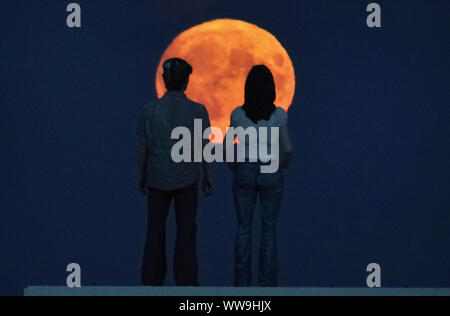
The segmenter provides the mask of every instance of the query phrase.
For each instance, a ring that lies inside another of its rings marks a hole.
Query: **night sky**
[[[450,61],[450,2],[445,0],[376,1],[382,5],[382,29],[369,29],[366,24],[368,0],[186,1],[135,1],[77,0],[82,8],[82,29],[69,29],[66,25],[66,6],[70,1],[2,1],[0,55],[0,141],[1,147],[0,182],[0,294],[22,294],[27,285],[65,285],[67,264],[74,262],[81,264],[83,286],[108,285],[135,286],[140,284],[140,266],[146,226],[145,200],[135,191],[136,161],[135,123],[145,103],[155,97],[154,78],[159,59],[174,37],[191,26],[218,18],[234,18],[256,24],[275,35],[291,56],[297,75],[296,97],[289,113],[295,158],[286,186],[286,193],[279,226],[280,286],[366,286],[367,264],[374,262],[382,266],[382,284],[386,287],[450,287],[450,109],[449,105]],[[200,282],[206,286],[231,286],[233,278],[233,250],[235,223],[230,174],[224,165],[216,165],[217,194],[212,198],[202,201],[199,217]],[[173,215],[169,224],[169,260],[173,251]],[[259,236],[259,216],[255,216],[255,266]],[[171,272],[167,284],[173,285]]]

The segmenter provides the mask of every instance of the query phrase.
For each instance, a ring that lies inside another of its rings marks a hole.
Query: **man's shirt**
[[[188,99],[184,93],[171,91],[166,93],[162,98],[147,105],[138,123],[137,133],[140,138],[145,138],[148,145],[147,168],[147,183],[149,187],[167,191],[175,190],[187,187],[193,184],[199,180],[201,173],[201,163],[187,162],[175,163],[171,157],[172,147],[180,140],[171,140],[173,130],[178,127],[184,127],[190,130],[192,149],[194,148],[194,119],[202,119],[202,135],[204,130],[210,127],[210,122],[208,113],[205,107]],[[191,154],[192,160],[195,155]]]

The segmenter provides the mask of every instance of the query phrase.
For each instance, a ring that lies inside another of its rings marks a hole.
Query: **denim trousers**
[[[252,279],[252,274],[251,270],[252,262],[252,224],[255,208],[258,198],[260,202],[262,222],[262,232],[259,259],[259,285],[263,287],[276,287],[278,283],[277,233],[278,218],[284,190],[284,178],[281,172],[273,174],[265,174],[261,173],[261,164],[257,163],[243,163],[237,165],[234,171],[233,191],[235,207],[237,215],[237,229],[235,249],[235,276],[234,285],[240,287],[246,287],[251,285]]]

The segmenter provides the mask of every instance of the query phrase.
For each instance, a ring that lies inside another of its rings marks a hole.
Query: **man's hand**
[[[213,180],[209,177],[205,176],[203,180],[202,187],[202,189],[204,196],[209,197],[213,195],[215,188]]]
[[[139,191],[142,195],[147,196],[148,194],[147,182],[145,178],[142,178],[138,180],[137,187],[138,193]]]
[[[139,139],[138,150],[138,174],[137,189],[139,192],[145,196],[148,194],[148,189],[146,176],[147,172],[147,163],[148,151],[147,140],[144,136]]]

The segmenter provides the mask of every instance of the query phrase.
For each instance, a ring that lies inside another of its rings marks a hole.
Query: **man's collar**
[[[187,98],[186,94],[184,92],[178,91],[169,91],[163,96],[176,97]]]

